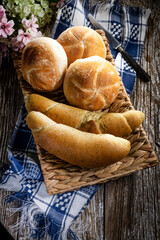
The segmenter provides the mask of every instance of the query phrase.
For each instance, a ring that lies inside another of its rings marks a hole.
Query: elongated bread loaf
[[[108,133],[120,137],[125,136],[129,134],[142,123],[144,119],[144,115],[141,111],[133,110],[128,111],[123,113],[108,113],[93,111],[93,112],[85,110],[80,109],[75,107],[60,103],[54,101],[42,96],[38,94],[32,94],[26,99],[25,104],[28,112],[33,111],[37,111],[41,112],[50,118],[57,123],[61,123],[87,132],[96,133],[104,133],[102,134]]]
[[[65,104],[59,103],[49,99],[37,94],[31,94],[25,101],[25,105],[27,109],[28,112],[33,111],[38,111],[43,113],[57,123],[61,123],[78,129],[83,125],[90,120],[97,118],[97,120],[99,119],[99,115],[101,115],[101,113],[98,114],[94,112],[93,113],[86,110],[84,110],[74,107]],[[94,116],[95,113],[95,118]]]
[[[83,132],[74,128],[62,124],[58,124],[40,112],[32,111],[27,115],[26,121],[33,134],[36,143],[49,152],[59,158],[74,165],[87,168],[96,168],[110,165],[120,160],[125,157],[129,153],[130,149],[130,142],[122,138],[115,137],[109,134],[96,134]]]

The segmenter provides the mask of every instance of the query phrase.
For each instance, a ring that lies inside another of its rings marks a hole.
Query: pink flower
[[[20,42],[21,42],[25,45],[26,45],[35,37],[33,36],[27,31],[25,32],[21,29],[19,29],[18,32],[17,41]]]
[[[30,21],[25,18],[23,18],[22,21],[23,26],[26,30],[29,26]]]
[[[11,41],[12,49],[15,51],[22,50],[24,47],[25,46],[23,42],[19,42],[18,43],[17,38],[12,38]]]
[[[42,37],[42,32],[40,31],[38,31],[35,36],[34,38],[37,38]]]
[[[33,16],[35,15],[32,14],[30,22],[30,28],[35,29],[36,29],[40,26],[37,24],[36,25],[37,19],[37,18]]]
[[[26,45],[33,39],[33,35],[32,37],[28,32],[25,32],[21,29],[19,29],[18,32],[18,34],[16,38],[12,38],[11,42],[12,48],[14,51],[22,50],[25,46]]]
[[[34,23],[37,21],[37,18],[34,17],[34,15],[32,15],[31,20],[28,20],[24,18],[22,21],[23,26],[26,30],[25,32],[23,29],[19,29],[18,32],[18,34],[16,38],[12,38],[12,49],[15,51],[22,50],[30,41],[34,39],[42,36],[42,34],[41,32],[37,30],[38,26],[39,25]]]
[[[15,51],[22,50],[30,41],[34,39],[42,36],[42,34],[39,30],[36,34],[31,34],[28,32],[27,31],[25,32],[21,29],[19,29],[18,32],[18,34],[16,38],[12,38],[11,42],[12,46],[12,49]]]
[[[28,20],[24,18],[22,21],[23,27],[29,32],[35,34],[33,33],[37,33],[37,29],[39,26],[40,25],[36,24],[37,18],[32,14],[31,18],[32,19]]]
[[[14,32],[13,25],[14,27],[14,23],[13,20],[11,20],[7,22],[7,18],[5,17],[1,19],[0,26],[0,37],[7,38],[7,36],[9,36]]]
[[[0,19],[5,18],[6,18],[5,10],[1,4],[0,6]]]

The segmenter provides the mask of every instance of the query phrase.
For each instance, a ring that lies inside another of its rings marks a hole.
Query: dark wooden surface
[[[160,181],[159,172],[159,165],[140,171],[133,174],[105,184],[100,185],[99,189],[90,203],[83,213],[79,216],[72,226],[72,230],[75,231],[80,239],[97,240],[150,240],[160,240],[160,227],[159,223],[160,217],[160,198],[159,185]],[[159,1],[143,0],[124,0],[120,1],[136,7],[138,5],[148,7],[152,10],[148,25],[145,44],[141,61],[141,65],[151,76],[152,81],[148,83],[144,83],[137,78],[135,83],[134,90],[131,96],[131,100],[135,108],[144,112],[146,116],[143,125],[154,150],[159,158],[160,150],[160,62],[160,5]],[[16,75],[12,60],[9,54],[4,54],[0,56],[0,166],[8,167],[9,163],[7,159],[7,146],[13,131],[20,107],[23,102],[23,98]],[[9,192],[5,190],[0,190],[0,221],[15,239],[29,239],[29,229],[25,226],[18,230],[12,229],[8,226],[15,224],[20,215],[20,213],[12,214],[10,210],[14,205],[7,204],[3,199],[7,196]],[[47,235],[44,239],[49,239]]]

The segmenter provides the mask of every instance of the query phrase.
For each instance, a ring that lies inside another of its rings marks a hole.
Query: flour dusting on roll
[[[68,59],[68,65],[72,64],[76,59],[85,58],[97,55],[104,58],[106,57],[106,50],[105,45],[101,36],[94,30],[87,27],[81,26],[74,26],[76,27],[71,27],[62,32],[57,39],[57,40],[63,47],[67,55]]]
[[[98,56],[93,56],[88,58],[83,59],[79,59],[72,63],[67,70],[64,81],[64,93],[66,98],[71,105],[84,109],[93,111],[107,108],[110,104],[114,102],[118,94],[120,85],[119,80],[119,76],[117,71],[110,62]]]
[[[22,55],[22,71],[24,79],[32,86],[35,90],[43,92],[50,92],[59,88],[62,84],[67,67],[67,57],[65,52],[63,48],[57,41],[52,39],[48,37],[41,37],[31,41],[25,48]]]

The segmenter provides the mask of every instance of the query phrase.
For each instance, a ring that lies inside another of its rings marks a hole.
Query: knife
[[[88,17],[93,26],[97,29],[102,29],[105,33],[109,43],[113,48],[120,52],[122,56],[131,67],[136,71],[137,77],[138,77],[145,82],[149,82],[151,79],[151,78],[141,67],[123,48],[121,44],[99,23],[97,21],[91,14],[88,14]]]

